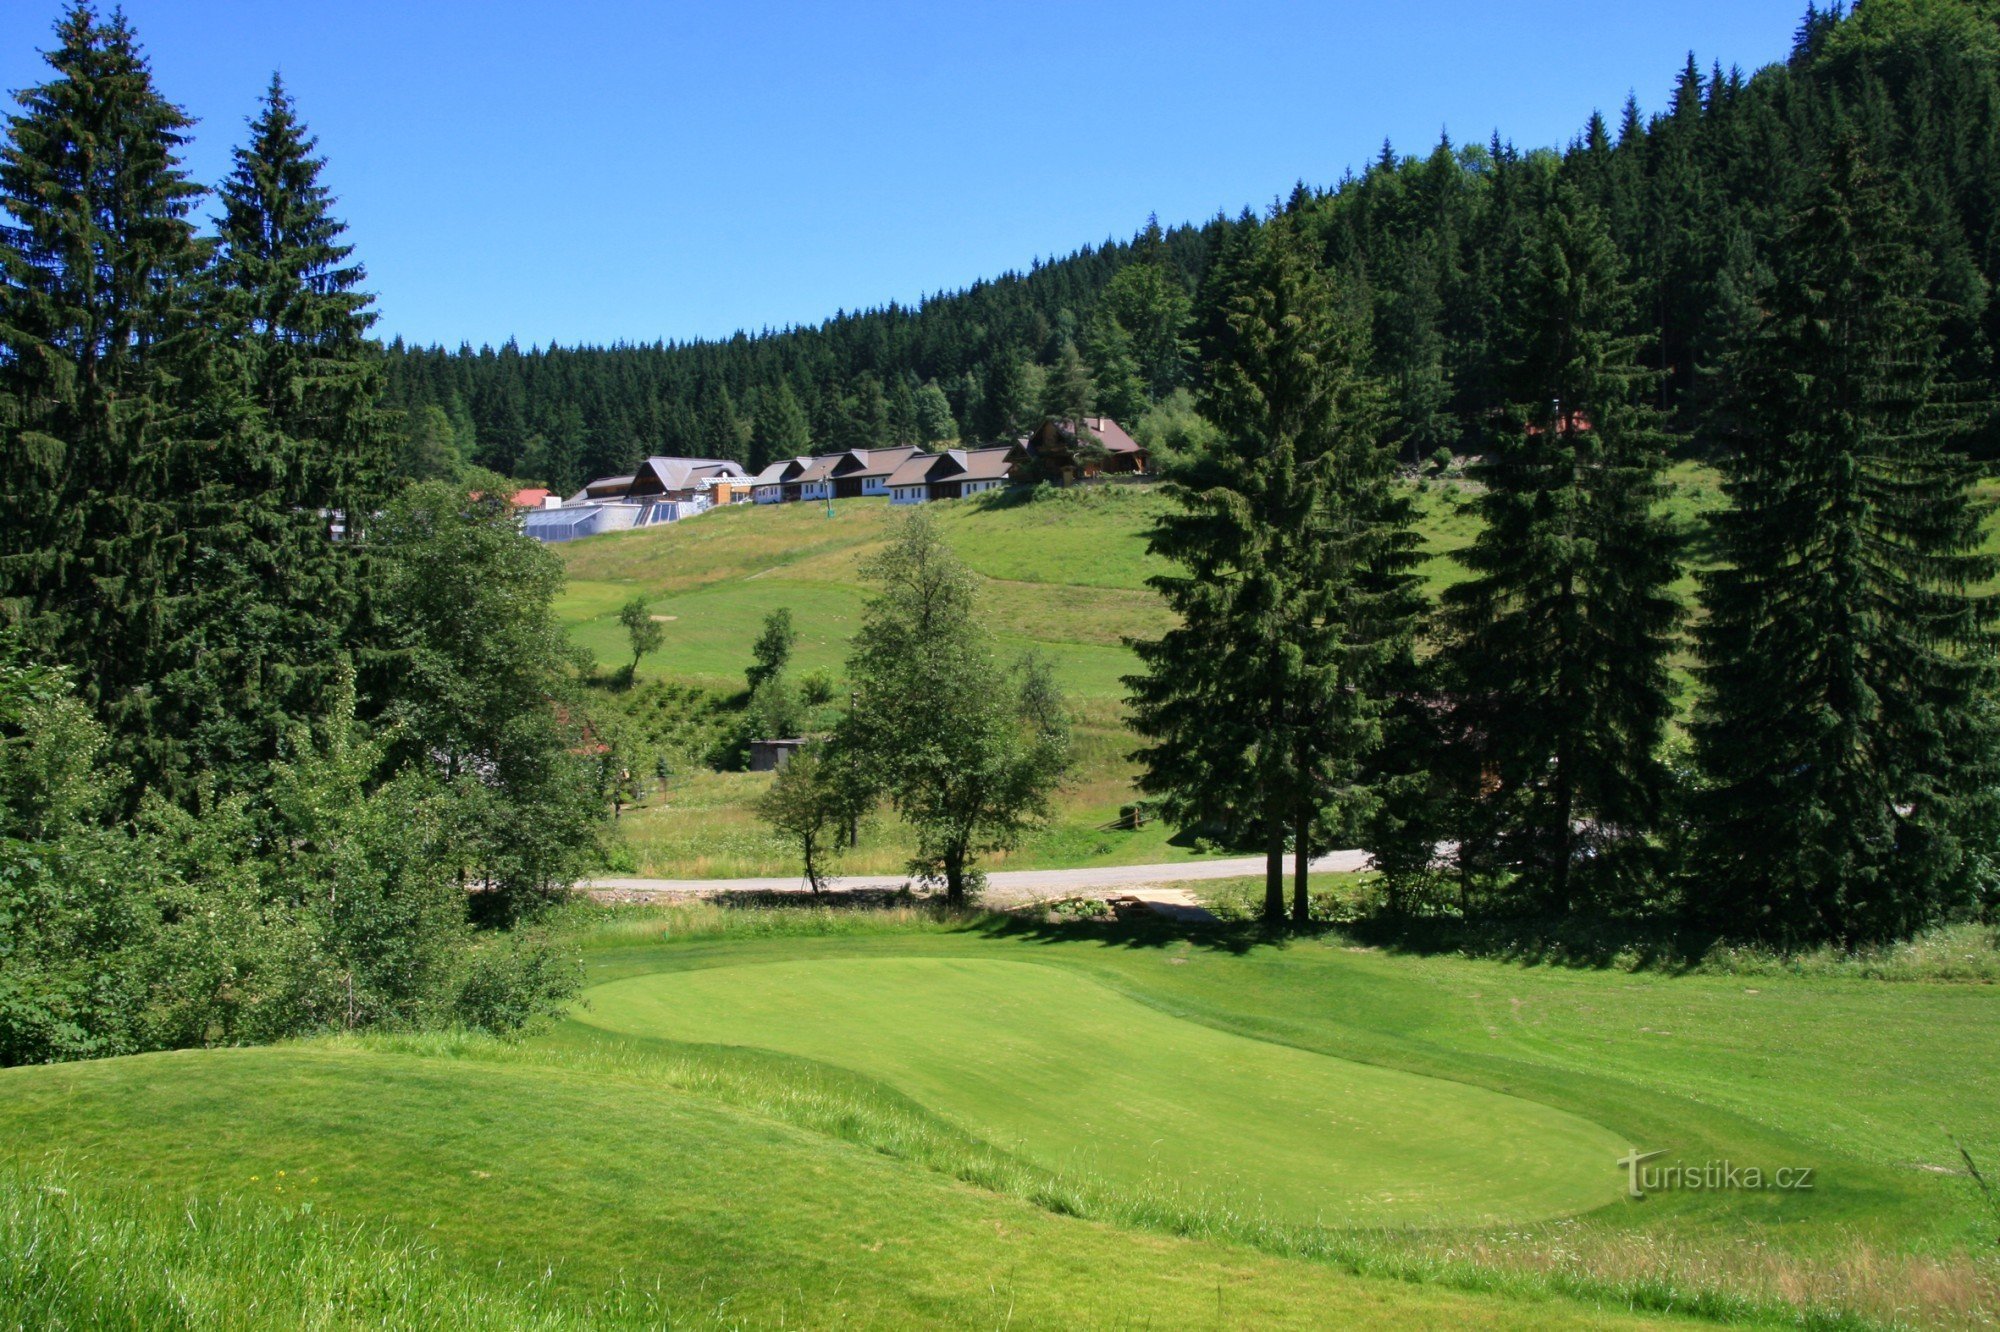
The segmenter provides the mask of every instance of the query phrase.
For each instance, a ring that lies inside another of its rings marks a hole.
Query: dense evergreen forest
[[[1300,186],[1276,210],[1297,217],[1371,324],[1370,370],[1393,387],[1395,428],[1408,458],[1476,447],[1479,429],[1499,404],[1501,262],[1565,183],[1607,215],[1621,259],[1641,290],[1629,314],[1672,430],[1699,440],[1721,351],[1747,316],[1787,213],[1836,137],[1857,134],[1909,189],[1943,315],[1950,363],[1961,381],[1988,380],[2000,316],[1988,295],[2000,272],[2000,42],[1992,0],[1873,0],[1856,10],[1809,8],[1788,61],[1750,74],[1687,60],[1668,107],[1652,115],[1630,100],[1614,120],[1594,114],[1566,149],[1521,149],[1501,138],[1405,156],[1386,143],[1377,161],[1326,190]],[[1169,451],[1191,426],[1172,394],[1195,380],[1196,293],[1223,238],[1259,220],[1250,214],[1190,227],[1148,227],[1130,243],[1108,243],[911,306],[840,314],[820,325],[714,342],[541,350],[389,347],[386,401],[406,414],[405,471],[440,476],[466,463],[570,488],[595,475],[622,474],[647,453],[730,457],[751,465],[807,449],[1009,437],[1049,404],[1065,365],[1080,357],[1099,407]],[[1991,452],[2000,442],[1990,424],[1967,444]]]

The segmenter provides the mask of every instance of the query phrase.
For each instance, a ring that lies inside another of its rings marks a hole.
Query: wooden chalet
[[[1147,470],[1147,452],[1113,419],[1106,417],[1085,417],[1082,424],[1088,436],[1096,441],[1096,448],[1080,447],[1076,421],[1048,418],[1019,444],[1041,474],[1062,484],[1101,475],[1142,474]]]

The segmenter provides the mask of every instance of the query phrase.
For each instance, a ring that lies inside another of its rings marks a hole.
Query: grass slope
[[[435,1253],[433,1279],[448,1293],[468,1292],[500,1310],[583,1310],[573,1325],[662,1326],[1397,1326],[1568,1327],[1608,1325],[1603,1312],[1567,1302],[1527,1301],[1347,1278],[1323,1266],[1054,1216],[1024,1201],[985,1193],[839,1140],[600,1069],[426,1058],[355,1048],[306,1047],[154,1056],[0,1073],[0,1119],[8,1152],[29,1158],[58,1150],[69,1171],[148,1185],[157,1197],[251,1200],[282,1211],[213,1236],[204,1258],[160,1238],[165,1212],[134,1228],[115,1207],[84,1212],[82,1228],[20,1203],[1,1213],[0,1323],[101,1327],[121,1308],[158,1312],[157,1273],[124,1261],[178,1251],[182,1317],[142,1325],[298,1327],[299,1300],[258,1294],[280,1286],[268,1257],[325,1248],[289,1233],[318,1217],[365,1224],[392,1253],[418,1240]],[[337,1300],[323,1326],[436,1326],[424,1308],[371,1301],[344,1311]],[[376,1255],[352,1236],[322,1267],[358,1266]],[[458,1325],[506,1324],[467,1316]]]
[[[1614,1133],[1559,1110],[1458,1083],[1342,1060],[1177,1019],[1062,968],[1000,958],[897,957],[766,963],[667,973],[613,983],[594,990],[584,1020],[612,1031],[691,1042],[753,1046],[819,1059],[880,1079],[984,1139],[1050,1168],[1153,1194],[1182,1193],[1193,1208],[1215,1205],[1288,1223],[1356,1225],[1501,1223],[1544,1219],[1606,1205],[1620,1196],[1612,1163],[1626,1146]]]
[[[1138,669],[1126,639],[1158,635],[1171,621],[1145,580],[1168,568],[1145,551],[1146,531],[1170,502],[1150,486],[1113,486],[1049,495],[1000,494],[931,505],[949,540],[982,579],[985,621],[1005,654],[1033,649],[1048,657],[1076,707],[1080,772],[1062,798],[1056,824],[995,865],[1017,868],[1133,863],[1189,858],[1201,853],[1163,828],[1114,829],[1119,807],[1134,798],[1133,736],[1125,724],[1123,676]],[[622,664],[629,654],[615,612],[636,593],[664,623],[666,645],[642,664],[639,675],[729,691],[740,689],[752,643],[771,610],[789,609],[799,633],[794,669],[839,675],[868,592],[857,573],[862,562],[883,544],[899,514],[882,499],[840,501],[831,519],[821,505],[735,506],[670,526],[595,538],[557,547],[571,578],[560,609],[574,639],[607,665]],[[699,773],[679,782],[624,825],[633,872],[673,877],[722,877],[786,873],[796,868],[791,852],[768,836],[748,806],[769,779],[716,782]],[[1417,494],[1428,556],[1423,572],[1433,594],[1464,575],[1449,555],[1472,541],[1478,526],[1469,489],[1441,481]],[[906,831],[889,821],[876,828],[846,865],[854,873],[900,871],[911,852]],[[1691,464],[1675,468],[1666,507],[1687,522],[1720,501],[1715,474]],[[1692,597],[1691,574],[1679,590]]]
[[[1273,947],[1248,934],[819,910],[748,911],[699,906],[593,914],[584,952],[594,984],[575,1020],[516,1046],[469,1038],[380,1038],[0,1071],[0,1326],[424,1326],[423,1292],[445,1291],[459,1326],[813,1325],[1230,1326],[1565,1326],[1611,1322],[1635,1307],[1794,1326],[1986,1326],[2000,1313],[1996,1218],[1952,1158],[1954,1136],[1984,1162],[2000,1157],[2000,987],[1821,974],[1677,975],[1391,954],[1330,937]],[[1811,1192],[1669,1190],[1626,1202],[1612,1155],[1629,1145],[1666,1151],[1662,1164],[1814,1167]],[[1343,1187],[1379,1225],[1304,1226]],[[310,1279],[283,1298],[251,1298],[291,1263]],[[1389,1204],[1427,1181],[1450,1194],[1447,1207]],[[213,1298],[232,1318],[165,1317]]]

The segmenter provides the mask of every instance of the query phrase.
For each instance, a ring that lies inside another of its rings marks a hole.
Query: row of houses
[[[528,535],[551,542],[680,520],[716,506],[740,503],[769,504],[883,496],[897,506],[978,495],[1029,479],[1046,478],[1065,483],[1106,474],[1145,473],[1147,454],[1115,420],[1086,417],[1082,444],[1074,422],[1050,420],[1014,443],[933,453],[911,446],[851,450],[829,455],[795,457],[774,461],[753,477],[732,460],[649,456],[632,475],[600,478],[566,500],[539,491],[516,496]],[[531,507],[521,503],[529,495],[541,496]]]

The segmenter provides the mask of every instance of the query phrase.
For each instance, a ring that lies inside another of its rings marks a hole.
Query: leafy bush
[[[802,674],[799,683],[799,697],[808,708],[824,706],[833,700],[835,693],[835,683],[831,674],[823,670],[814,670]]]

